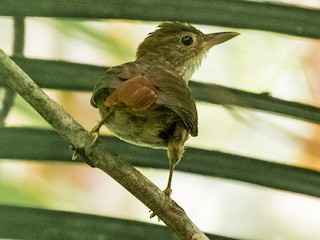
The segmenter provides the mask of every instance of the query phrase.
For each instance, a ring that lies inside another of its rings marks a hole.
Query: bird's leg
[[[100,120],[98,124],[94,126],[90,132],[93,133],[94,137],[94,138],[89,147],[90,149],[91,147],[94,143],[95,143],[98,138],[99,134],[99,131],[101,127],[106,119],[106,117],[105,117]],[[78,155],[78,153],[74,146],[72,145],[69,146],[69,147],[73,152],[72,156],[72,160],[76,160]]]
[[[100,129],[110,114],[111,114],[112,110],[108,110],[110,111],[105,115],[103,117],[98,123],[98,124],[93,127],[90,132],[92,133],[94,137],[93,140],[90,145],[89,148],[95,143],[99,136],[99,133]],[[76,160],[78,155],[77,151],[76,150],[73,145],[70,145],[69,147],[73,152],[72,156],[72,160]]]
[[[96,125],[92,128],[90,132],[93,134],[94,138],[90,146],[94,144],[98,138],[100,129],[104,123],[106,119],[109,114],[108,114],[100,120],[97,125]]]
[[[173,139],[173,141],[169,141],[168,146],[168,153],[167,151],[169,162],[169,175],[166,189],[163,191],[168,198],[171,198],[172,189],[171,188],[173,175],[174,169],[180,161],[183,155],[184,149],[184,141],[181,140],[181,139],[177,141],[177,139]]]
[[[113,110],[110,109],[108,113],[104,115],[100,121],[99,120],[98,124],[93,127],[90,132],[93,134],[94,138],[91,144],[90,143],[90,147],[95,143],[99,136],[99,133],[100,129],[105,122],[106,120],[113,111]]]
[[[183,139],[179,138],[180,139],[174,139],[173,137],[172,141],[169,141],[168,146],[168,151],[167,151],[169,162],[169,176],[167,186],[165,190],[163,191],[164,193],[168,198],[168,200],[171,200],[171,196],[172,190],[171,188],[174,169],[176,166],[180,161],[183,155],[184,149],[184,142],[185,142],[187,138]],[[157,215],[154,212],[151,211],[150,218],[152,218]],[[157,220],[160,221],[160,219]]]
[[[172,191],[171,186],[173,173],[174,169],[177,164],[180,161],[176,161],[177,163],[175,164],[172,163],[174,162],[170,160],[170,156],[169,158],[169,177],[166,189],[163,191],[166,196],[167,196],[169,200],[171,199],[171,195]],[[152,213],[150,214],[150,218],[152,218],[156,216],[156,214],[152,211],[151,210],[148,212]],[[160,222],[160,218],[158,216],[158,222]],[[168,157],[169,155],[169,148],[168,150]]]
[[[173,136],[169,139],[168,144],[168,148],[167,153],[169,161],[169,174],[167,186],[165,190],[163,191],[165,195],[166,195],[168,200],[171,200],[171,195],[172,191],[171,187],[172,183],[173,173],[175,168],[180,161],[183,155],[184,151],[184,144],[185,142],[188,138],[189,133],[183,128],[181,128],[180,131],[176,131]],[[154,212],[150,211],[151,213],[150,218],[152,218],[157,215]]]
[[[169,161],[169,174],[167,186],[165,190],[164,191],[165,195],[170,199],[171,197],[172,189],[171,188],[173,175],[173,171],[180,161],[183,155],[184,151],[184,145],[186,141],[189,137],[189,131],[186,130],[184,125],[182,122],[178,122],[180,123],[177,123],[175,131],[173,135],[168,139],[167,153]]]
[[[165,195],[169,197],[170,199],[171,197],[172,190],[171,188],[173,173],[175,167],[174,163],[173,165],[171,161],[170,160],[169,167],[169,174],[167,186],[165,190],[163,191]]]

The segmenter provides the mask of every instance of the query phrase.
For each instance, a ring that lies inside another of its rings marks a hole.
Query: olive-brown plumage
[[[167,186],[164,192],[170,197],[172,176],[174,168],[180,161],[184,151],[184,145],[189,136],[198,136],[198,120],[195,102],[187,83],[209,49],[213,46],[228,40],[238,35],[238,33],[228,32],[209,34],[204,34],[189,24],[174,22],[160,24],[157,30],[149,34],[147,38],[139,45],[135,61],[116,66],[108,69],[103,77],[99,80],[95,86],[91,100],[91,104],[99,109],[102,120],[93,128],[92,132],[98,132],[103,123],[120,139],[133,144],[155,148],[166,148],[168,153],[170,174]]]

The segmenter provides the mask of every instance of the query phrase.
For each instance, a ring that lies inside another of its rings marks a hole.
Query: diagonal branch
[[[173,201],[169,201],[165,196],[162,191],[146,178],[142,174],[129,164],[123,161],[106,147],[99,139],[92,147],[89,147],[92,141],[92,135],[77,123],[64,109],[45,94],[32,80],[28,75],[24,72],[0,49],[0,79],[11,88],[19,94],[54,128],[59,132],[59,134],[73,145],[90,166],[99,168],[111,176],[149,208],[173,231],[178,235],[180,239],[208,239],[192,222],[181,208]]]

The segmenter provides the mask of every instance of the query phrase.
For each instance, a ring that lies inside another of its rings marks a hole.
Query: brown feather
[[[111,108],[117,106],[126,107],[133,111],[137,112],[144,111],[151,107],[157,100],[158,94],[157,96],[156,88],[144,77],[137,77],[122,82],[120,86],[106,99],[104,103],[106,107]]]
[[[178,75],[172,71],[159,66],[152,67],[145,63],[130,62],[109,69],[96,85],[94,91],[91,101],[91,104],[96,107],[96,102],[102,101],[104,106],[108,107],[117,106],[128,107],[133,111],[137,112],[146,110],[155,105],[162,106],[172,110],[181,118],[187,128],[190,132],[192,136],[197,136],[198,132],[198,117],[195,102],[191,92],[186,82]],[[137,98],[136,100],[134,94],[136,94]]]

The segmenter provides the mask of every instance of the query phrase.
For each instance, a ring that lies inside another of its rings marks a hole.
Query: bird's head
[[[157,30],[149,34],[141,44],[139,45],[136,56],[138,61],[145,61],[149,63],[163,65],[172,69],[186,81],[190,80],[191,76],[197,68],[208,51],[211,48],[215,45],[222,43],[240,34],[239,33],[233,32],[222,32],[209,34],[205,34],[191,25],[177,22],[166,22],[159,25]]]

